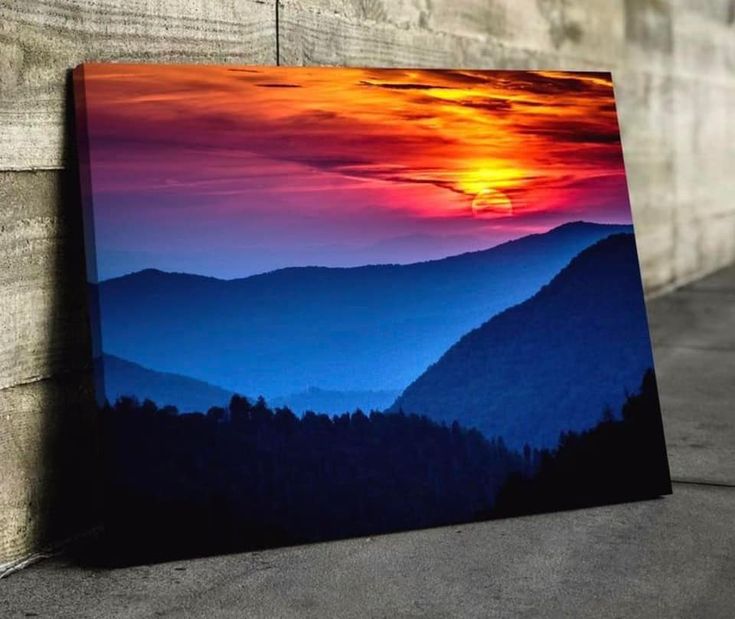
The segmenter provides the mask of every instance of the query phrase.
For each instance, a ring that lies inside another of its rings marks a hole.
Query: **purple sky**
[[[369,263],[413,262],[475,250],[574,220],[623,223],[631,222],[612,88],[608,74],[349,69],[314,69],[133,65],[85,65],[84,78],[99,277],[104,279],[150,267],[231,278],[297,265],[351,266]]]

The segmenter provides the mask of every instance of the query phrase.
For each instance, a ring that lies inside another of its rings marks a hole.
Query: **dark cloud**
[[[263,88],[299,88],[303,87],[299,84],[289,83],[256,83],[255,86]]]
[[[553,95],[586,94],[593,96],[610,96],[611,94],[608,74],[596,73],[566,73],[558,75],[546,75],[534,72],[520,71],[516,72],[500,72],[496,77],[498,83],[509,90],[520,91],[538,95]],[[591,77],[600,80],[604,80],[605,84],[587,79]]]
[[[515,129],[519,134],[546,138],[555,143],[565,143],[616,144],[620,143],[620,136],[617,126],[614,122],[604,122],[561,120],[550,119],[529,124],[522,122],[515,124]]]
[[[467,100],[459,101],[458,104],[464,107],[469,107],[474,109],[478,109],[486,111],[503,113],[512,111],[513,105],[509,100],[496,98],[484,98],[486,99]]]
[[[620,140],[619,132],[615,131],[606,131],[585,131],[577,132],[573,131],[568,134],[566,138],[566,142],[579,143],[604,144],[619,144]]]
[[[546,107],[549,105],[548,102],[542,101],[519,100],[515,102],[516,105],[524,107]]]
[[[515,89],[533,93],[546,95],[561,94],[567,95],[573,92],[578,93],[587,92],[595,89],[587,81],[577,78],[566,78],[550,77],[531,73],[519,75],[513,82]]]
[[[494,72],[484,73],[475,73],[466,71],[452,70],[432,70],[432,74],[436,74],[443,77],[447,80],[456,84],[469,85],[487,85],[492,79]]]
[[[454,183],[447,181],[442,181],[434,179],[421,178],[409,175],[393,174],[380,175],[382,180],[394,182],[427,185],[432,185],[462,195],[466,195],[464,191],[456,187]],[[412,173],[416,171],[413,169]]]
[[[571,108],[576,106],[577,104],[573,102],[553,101],[538,101],[518,99],[512,102],[518,108],[528,107],[526,108]]]
[[[448,86],[424,83],[401,83],[379,82],[371,82],[363,80],[358,83],[365,86],[382,88],[390,90],[424,90],[443,89],[445,90],[452,88]]]
[[[435,119],[436,115],[431,113],[427,113],[406,111],[402,111],[398,113],[402,119],[410,121],[415,121]]]
[[[338,169],[343,170],[354,168],[358,169],[362,166],[369,165],[369,161],[359,158],[344,156],[316,155],[308,153],[302,155],[290,155],[289,160],[295,162],[323,169],[330,170]]]
[[[557,75],[544,74],[540,72],[504,70],[491,71],[446,70],[439,70],[423,71],[426,76],[438,76],[451,83],[453,87],[461,88],[491,86],[501,87],[512,91],[523,91],[541,95],[592,92],[603,94],[608,94],[612,83],[610,74],[603,72],[567,72]]]
[[[303,126],[307,123],[316,123],[328,121],[329,122],[345,118],[336,112],[328,110],[308,110],[291,115],[287,120],[281,121],[291,126]]]
[[[365,70],[370,72],[366,75],[369,79],[380,80],[384,80],[388,79],[392,80],[403,79],[409,79],[409,71],[407,70],[386,68],[373,68]]]

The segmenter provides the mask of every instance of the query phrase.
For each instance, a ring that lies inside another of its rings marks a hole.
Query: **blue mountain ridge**
[[[104,374],[105,397],[111,405],[121,396],[134,396],[140,401],[150,399],[160,406],[169,405],[176,406],[180,412],[206,412],[211,406],[226,406],[234,393],[211,384],[181,375],[155,371],[112,355],[103,355],[101,361]]]
[[[122,396],[134,397],[140,402],[148,398],[160,406],[173,405],[182,413],[205,412],[212,406],[226,406],[234,393],[209,383],[181,375],[155,371],[140,365],[112,355],[102,355],[101,369],[104,373],[105,398],[111,405]],[[311,388],[305,391],[271,399],[268,403],[273,408],[288,406],[294,413],[301,415],[308,411],[324,412],[335,414],[355,411],[355,401],[365,402],[365,410],[382,410],[391,405],[400,394],[400,390],[353,392],[328,391],[315,388]],[[256,399],[252,396],[248,396],[252,402]]]
[[[221,280],[202,276],[146,270],[99,283],[103,352],[127,359],[158,371],[180,374],[249,395],[263,394],[268,400],[317,388],[325,392],[372,392],[404,389],[463,335],[497,313],[532,296],[583,249],[612,234],[632,231],[631,226],[574,222],[481,251],[410,265],[371,265],[351,268],[293,267],[236,280]],[[354,401],[354,407],[370,408],[369,402]],[[333,402],[342,412],[343,400]]]
[[[493,317],[461,338],[404,391],[389,410],[425,414],[431,418],[475,427],[488,437],[501,436],[510,447],[517,448],[528,442],[533,447],[554,447],[562,431],[589,429],[600,420],[606,408],[618,412],[628,393],[636,392],[646,369],[654,367],[635,243],[631,233],[611,236],[584,250],[547,285],[531,298]]]

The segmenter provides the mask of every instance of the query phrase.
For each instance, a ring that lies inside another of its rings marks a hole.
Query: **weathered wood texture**
[[[62,167],[68,154],[66,112],[67,102],[65,85],[69,69],[85,61],[113,61],[272,64],[276,62],[274,0],[117,0],[0,0],[0,169],[54,169]]]
[[[97,522],[101,505],[95,475],[99,469],[94,429],[95,419],[91,389],[91,374],[75,373],[0,390],[0,465],[3,471],[0,486],[0,574],[4,563],[26,556],[47,544],[67,537],[85,526],[89,527]]]
[[[58,373],[81,369],[89,361],[89,332],[87,321],[81,212],[70,206],[78,202],[77,183],[72,171],[40,171],[26,173],[0,172],[0,255],[3,267],[0,273],[0,293],[2,297],[2,308],[0,336],[0,389],[49,377]]]
[[[63,436],[84,436],[88,427],[76,411],[88,410],[88,390],[60,387],[89,369],[89,343],[83,291],[81,228],[70,144],[68,70],[83,61],[200,62],[216,63],[452,66],[487,68],[613,69],[616,80],[625,151],[646,288],[651,293],[686,281],[735,259],[735,116],[735,10],[730,0],[667,2],[663,0],[538,0],[531,2],[495,0],[279,0],[221,0],[0,0],[0,359],[0,467],[9,473],[0,478],[0,565],[30,553],[54,535],[44,514],[75,511],[47,486],[79,471],[65,453],[48,449]],[[78,463],[92,456],[91,442],[78,444]]]
[[[73,159],[70,115],[69,70],[85,60],[116,61],[269,64],[276,63],[276,21],[274,0],[212,0],[203,4],[194,0],[0,0],[0,470],[0,569],[90,522],[92,500],[97,496],[92,479],[95,444],[91,428],[91,394],[87,380],[90,358],[84,281],[82,228],[76,174],[66,163]]]
[[[79,204],[73,171],[42,171],[38,172],[0,172],[0,312],[0,463],[3,473],[0,483],[0,568],[35,551],[48,542],[72,534],[75,528],[90,523],[90,499],[98,495],[89,483],[90,474],[99,468],[93,464],[95,444],[92,428],[92,402],[90,388],[82,388],[90,368],[90,342],[86,308],[81,213],[70,205]]]

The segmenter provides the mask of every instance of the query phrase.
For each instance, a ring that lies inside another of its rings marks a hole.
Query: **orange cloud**
[[[611,80],[608,74],[405,69],[216,67],[172,65],[85,65],[84,73],[88,104],[93,107],[89,120],[103,180],[118,177],[125,165],[141,185],[165,187],[168,175],[187,165],[187,181],[198,184],[198,191],[217,191],[220,184],[242,179],[243,190],[271,174],[284,182],[299,169],[322,173],[314,176],[304,172],[298,187],[300,191],[318,191],[328,174],[354,180],[357,189],[365,184],[398,188],[427,184],[444,192],[445,198],[419,202],[408,200],[399,207],[434,218],[473,215],[478,195],[492,195],[511,202],[514,216],[569,207],[569,200],[584,200],[585,187],[613,187],[611,196],[624,193],[623,166]],[[159,161],[155,175],[146,170],[153,158]],[[117,172],[105,174],[104,167]]]

